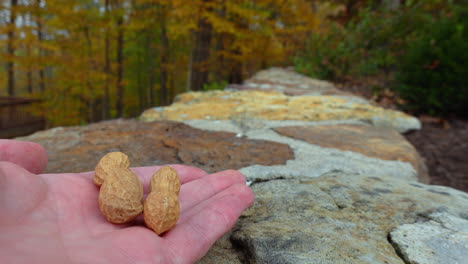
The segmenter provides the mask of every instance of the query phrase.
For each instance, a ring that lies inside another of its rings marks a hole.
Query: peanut
[[[150,182],[150,192],[144,203],[144,220],[147,226],[153,230],[159,235],[169,230],[174,227],[180,215],[180,208],[178,199],[181,183],[177,173],[172,167],[163,167],[154,174],[153,175]]]
[[[97,165],[95,169],[94,182],[97,186],[101,186],[107,174],[106,169],[109,168],[119,167],[122,168],[129,168],[130,162],[128,158],[128,156],[121,152],[110,152],[101,158]]]
[[[101,159],[96,167],[94,181],[96,185],[101,186],[98,200],[100,210],[109,222],[118,224],[122,223],[126,223],[137,217],[143,210],[143,187],[137,176],[129,169],[129,161],[127,156],[120,152],[113,152],[107,154]]]
[[[179,177],[176,170],[168,166],[166,166],[159,169],[151,178],[149,188],[150,192],[156,191],[156,192],[164,190],[174,193],[178,195],[180,190],[181,185]]]

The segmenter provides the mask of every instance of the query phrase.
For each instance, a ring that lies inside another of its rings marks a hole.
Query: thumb
[[[43,172],[47,165],[47,154],[44,148],[40,145],[32,142],[9,140],[0,139],[0,161],[7,161],[18,165],[33,173],[39,174]]]
[[[0,219],[0,223],[7,224],[11,222],[18,221],[28,214],[40,203],[46,198],[47,190],[47,186],[42,177],[33,174],[18,165],[8,162],[0,161],[0,209],[2,212],[2,216]]]

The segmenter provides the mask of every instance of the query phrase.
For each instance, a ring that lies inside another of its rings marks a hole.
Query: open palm
[[[235,171],[226,171],[213,174],[208,174],[197,168],[179,165],[171,166],[178,171],[182,184],[180,195],[181,216],[175,227],[170,231],[160,236],[144,226],[141,217],[128,225],[116,225],[108,223],[99,211],[97,200],[98,196],[98,188],[92,183],[93,172],[74,174],[32,174],[42,172],[46,162],[45,153],[41,147],[32,143],[0,140],[0,263],[192,263],[201,258],[215,241],[231,228],[243,210],[253,202],[253,194],[245,184],[244,176]],[[159,167],[132,168],[143,183],[146,194],[150,177]]]

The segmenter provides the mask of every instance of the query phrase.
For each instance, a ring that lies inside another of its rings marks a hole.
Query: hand
[[[231,228],[244,209],[251,205],[254,199],[252,191],[246,186],[244,177],[237,171],[225,171],[213,174],[208,174],[197,168],[179,165],[173,165],[180,175],[182,184],[180,195],[181,216],[176,226],[168,232],[160,236],[142,225],[141,217],[131,225],[114,225],[105,220],[98,208],[98,189],[92,182],[93,172],[79,173],[46,174],[34,175],[45,168],[47,161],[46,153],[42,147],[33,143],[8,140],[0,140],[0,263],[185,263],[192,263],[204,256],[214,242]],[[159,167],[141,167],[131,169],[139,176],[147,193],[149,178]]]

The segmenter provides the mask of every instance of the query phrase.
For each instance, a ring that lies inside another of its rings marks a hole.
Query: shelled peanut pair
[[[109,222],[118,224],[127,223],[133,220],[143,212],[145,224],[159,235],[169,230],[174,227],[180,215],[180,208],[178,198],[181,184],[177,172],[172,168],[167,166],[160,169],[154,173],[150,181],[149,190],[150,192],[143,203],[143,186],[137,176],[129,169],[130,163],[127,155],[121,152],[110,152],[101,158],[95,169],[94,182],[100,188],[98,201],[100,210]]]

